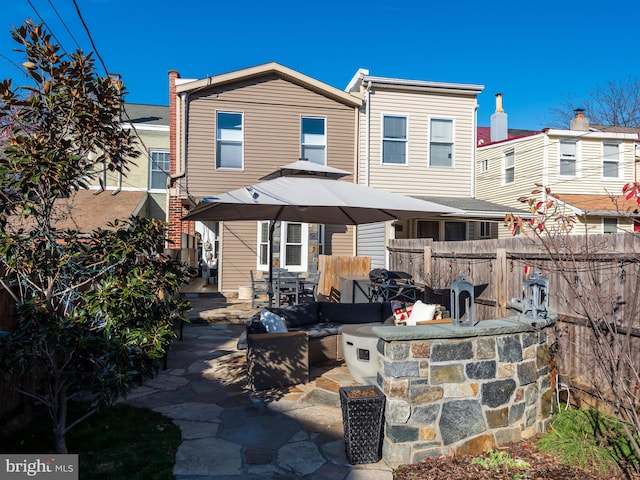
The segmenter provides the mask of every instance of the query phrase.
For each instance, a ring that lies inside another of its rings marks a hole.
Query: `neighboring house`
[[[63,202],[70,210],[65,222],[70,225],[75,224],[84,230],[104,226],[115,219],[125,219],[132,215],[166,221],[167,201],[166,194],[167,178],[169,174],[169,121],[168,116],[169,108],[165,106],[125,103],[123,109],[121,126],[125,129],[134,129],[133,133],[137,138],[139,156],[131,160],[125,173],[112,172],[103,167],[90,184],[90,190],[80,191]]]
[[[353,172],[356,145],[356,112],[362,102],[360,98],[276,63],[269,63],[250,68],[197,80],[180,78],[178,72],[170,71],[171,183],[169,205],[170,239],[184,250],[197,245],[202,276],[207,276],[223,292],[237,291],[240,285],[250,285],[250,270],[268,270],[268,222],[183,222],[179,220],[201,199],[258,182],[261,177],[300,158]],[[353,227],[281,222],[276,228],[274,257],[276,264],[292,271],[306,272],[316,270],[318,254],[353,255]]]
[[[576,233],[604,233],[633,228],[632,216],[637,208],[634,199],[627,201],[622,193],[623,185],[637,180],[638,142],[638,133],[614,128],[592,127],[581,111],[577,111],[569,130],[545,129],[539,132],[524,132],[524,136],[508,138],[506,116],[500,103],[492,117],[491,139],[478,144],[477,155],[477,196],[488,201],[500,203],[521,210],[524,204],[517,200],[521,197],[535,197],[543,201],[545,193],[531,194],[539,185],[549,188],[551,195],[558,199],[556,203],[562,213],[575,215],[578,222],[572,231]]]
[[[128,218],[133,215],[166,221],[166,185],[169,172],[169,140],[168,107],[162,106],[135,104],[124,104],[122,128],[128,129],[135,128],[140,156],[131,160],[125,173],[112,172],[105,168],[98,168],[98,174],[89,183],[89,189],[81,190],[72,193],[67,197],[61,197],[56,200],[53,221],[57,227],[74,229],[87,233],[98,228],[108,228],[110,223]]]
[[[357,177],[359,183],[462,209],[465,213],[454,218],[428,217],[396,222],[392,225],[377,224],[358,226],[357,253],[372,257],[372,266],[383,267],[387,264],[385,245],[387,238],[432,238],[437,241],[462,240],[496,237],[498,233],[496,219],[502,220],[508,211],[507,207],[475,198],[475,160],[477,121],[477,98],[484,87],[480,85],[446,83],[378,77],[369,75],[368,70],[360,69],[350,82],[346,90],[363,98],[363,104],[359,111],[359,135]]]

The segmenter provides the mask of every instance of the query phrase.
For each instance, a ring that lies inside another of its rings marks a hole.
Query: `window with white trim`
[[[489,161],[488,159],[484,159],[482,160],[481,161],[481,173],[487,172],[489,169]]]
[[[576,177],[578,172],[577,165],[577,142],[574,140],[561,140],[559,144],[560,163],[559,170],[559,175],[564,176]]]
[[[150,164],[149,168],[150,172],[150,189],[160,189],[165,190],[167,185],[167,180],[170,170],[170,156],[169,151],[150,150],[149,156]]]
[[[317,117],[301,117],[301,158],[306,159],[311,162],[322,165],[326,165],[326,119]]]
[[[281,251],[280,266],[290,271],[306,271],[308,262],[308,224],[304,223],[290,222],[281,222]]]
[[[407,116],[383,115],[383,122],[382,158],[382,164],[386,164],[407,165],[407,143],[408,139],[407,130]]]
[[[258,254],[257,263],[257,268],[260,270],[268,270],[269,262],[269,251],[270,247],[269,240],[269,221],[258,221],[258,227],[257,250]]]
[[[430,119],[430,137],[429,160],[429,166],[434,167],[453,167],[453,120],[445,119]]]
[[[603,142],[603,177],[610,178],[620,178],[620,164],[621,144],[617,143]]]
[[[618,233],[618,219],[614,217],[603,217],[602,220],[602,229],[603,233]]]
[[[225,112],[218,111],[216,114],[217,135],[216,133],[216,168],[221,168],[242,169],[243,165],[243,113]]]
[[[507,184],[514,183],[515,179],[515,150],[510,150],[505,152],[503,160],[503,184]]]

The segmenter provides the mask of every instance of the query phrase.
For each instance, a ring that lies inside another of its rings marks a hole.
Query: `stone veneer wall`
[[[551,367],[553,358],[549,347],[554,341],[554,328],[545,328],[540,330],[468,338],[397,340],[378,342],[379,366],[377,382],[387,397],[385,415],[383,458],[391,465],[415,463],[449,453],[476,455],[497,445],[526,438],[543,431],[551,418],[554,396]]]

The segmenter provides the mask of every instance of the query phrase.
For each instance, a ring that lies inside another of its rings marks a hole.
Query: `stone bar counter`
[[[498,445],[530,437],[545,430],[553,411],[555,373],[552,368],[553,362],[552,346],[555,342],[554,326],[557,316],[550,315],[542,320],[516,316],[478,322],[476,326],[463,327],[444,324],[374,327],[373,332],[380,338],[377,344],[378,364],[377,384],[386,395],[385,424],[382,457],[392,466],[417,462],[451,453],[476,455]]]

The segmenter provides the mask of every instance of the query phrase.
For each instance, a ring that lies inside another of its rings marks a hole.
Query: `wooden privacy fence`
[[[334,299],[336,293],[339,297],[340,289],[340,277],[349,276],[368,276],[371,269],[371,261],[370,257],[364,256],[335,256],[319,255],[318,265],[318,269],[321,273],[320,281],[318,287],[318,295],[320,299],[325,300]]]
[[[600,355],[603,340],[586,320],[586,313],[604,323],[608,331],[608,343],[619,349],[624,349],[631,358],[640,359],[640,323],[638,319],[640,308],[640,240],[632,233],[580,236],[565,235],[543,241],[527,237],[461,242],[434,242],[428,239],[392,240],[389,245],[390,269],[409,272],[418,284],[425,285],[425,300],[449,306],[450,285],[462,274],[474,285],[476,319],[481,320],[508,316],[507,300],[522,298],[522,283],[531,273],[540,272],[548,276],[550,308],[559,313],[559,321],[556,329],[557,343],[556,362],[561,381],[576,389],[590,393],[610,391],[611,373]],[[616,374],[633,389],[638,390],[636,368],[626,368],[633,364],[628,362],[626,367]]]

